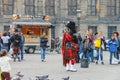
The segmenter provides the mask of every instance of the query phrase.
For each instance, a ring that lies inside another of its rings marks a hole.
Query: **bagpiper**
[[[76,43],[74,33],[76,33],[75,27],[75,23],[74,22],[70,22],[66,25],[66,29],[64,30],[62,44],[62,50],[63,60],[63,64],[66,68],[67,72],[68,71],[76,72],[77,71],[74,67],[74,65],[76,61],[75,59],[78,57],[77,51],[78,53],[78,45]]]

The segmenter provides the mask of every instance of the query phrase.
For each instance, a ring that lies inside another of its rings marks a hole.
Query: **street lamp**
[[[77,12],[77,18],[78,24],[78,28],[80,28],[80,21],[81,13],[82,11],[78,9]]]

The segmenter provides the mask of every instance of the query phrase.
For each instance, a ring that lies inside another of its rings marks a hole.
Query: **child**
[[[1,75],[2,80],[10,80],[10,72],[11,68],[10,63],[9,61],[12,59],[9,57],[8,58],[7,52],[8,51],[4,49],[1,51],[0,58],[0,67],[2,72]]]
[[[109,39],[108,43],[110,54],[110,64],[112,64],[112,55],[114,55],[114,59],[116,57],[117,53],[118,41],[116,40],[114,35],[112,35],[110,41]]]

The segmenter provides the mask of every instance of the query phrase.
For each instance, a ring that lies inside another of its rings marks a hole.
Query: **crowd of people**
[[[16,28],[13,29],[9,29],[9,30],[7,33],[6,31],[2,33],[0,33],[0,71],[1,69],[0,73],[1,71],[0,75],[1,73],[0,79],[3,80],[10,80],[10,70],[11,72],[10,60],[11,62],[13,57],[13,60],[15,63],[17,58],[20,63],[24,58],[24,43],[25,39],[21,31],[20,31]]]
[[[13,51],[11,54],[13,57],[15,62],[17,57],[19,62],[20,61],[24,59],[24,44],[25,40],[24,36],[21,31],[20,31],[16,28],[13,29],[9,29],[9,30],[7,33],[6,31],[0,34],[0,52],[2,49],[6,49],[9,53],[10,50],[14,50]],[[21,53],[21,57],[20,55]]]
[[[63,59],[63,63],[66,68],[67,71],[77,71],[73,66],[75,62],[79,63],[80,62],[84,59],[86,59],[90,62],[88,63],[92,62],[96,64],[99,64],[100,61],[103,66],[104,64],[104,57],[103,53],[105,53],[102,51],[106,50],[106,45],[110,46],[109,47],[110,56],[109,57],[109,64],[114,64],[112,63],[114,59],[118,61],[117,64],[119,64],[120,62],[119,63],[120,59],[119,61],[120,46],[119,33],[116,31],[113,32],[110,39],[109,39],[107,43],[106,40],[102,32],[103,31],[96,32],[94,33],[92,29],[88,29],[85,33],[84,37],[81,36],[81,32],[80,29],[76,31],[75,31],[74,27],[75,29],[75,24],[74,22],[70,22],[66,25],[66,29],[64,31],[62,43],[62,51]]]
[[[62,44],[61,45],[61,41],[58,36],[57,38],[56,36],[55,43],[55,48],[56,52],[60,53],[60,47],[61,49],[61,50],[63,58],[63,64],[66,68],[67,71],[75,72],[77,71],[74,67],[74,65],[76,62],[79,63],[84,59],[86,59],[90,62],[88,63],[92,62],[96,64],[99,64],[100,61],[103,66],[104,64],[104,59],[103,50],[106,50],[106,45],[110,46],[109,47],[110,56],[109,57],[109,63],[112,64],[113,64],[113,59],[119,60],[120,46],[119,33],[116,31],[113,32],[110,39],[109,39],[107,43],[106,40],[102,33],[102,31],[96,32],[94,33],[92,29],[87,30],[85,33],[84,37],[82,36],[81,35],[81,31],[80,29],[76,30],[74,22],[70,22],[66,25],[66,29],[63,32]],[[3,80],[10,80],[10,75],[9,71],[11,70],[10,66],[9,61],[12,61],[11,60],[7,53],[11,51],[12,49],[12,54],[13,60],[15,63],[17,58],[20,63],[22,59],[23,61],[24,59],[24,44],[25,40],[24,36],[21,31],[20,31],[16,28],[13,29],[15,30],[11,30],[11,29],[7,32],[0,33],[0,68],[2,69],[2,73],[1,76]],[[48,38],[46,38],[46,33],[42,33],[44,34],[40,37],[40,42],[41,60],[43,62],[45,62],[46,56],[46,50],[48,46],[47,44],[48,42]],[[119,64],[120,62],[118,62],[118,63]]]

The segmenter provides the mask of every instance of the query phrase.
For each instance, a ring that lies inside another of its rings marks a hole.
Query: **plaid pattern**
[[[67,32],[65,32],[63,37],[62,46],[62,50],[63,60],[63,64],[65,67],[67,62],[68,63],[71,59],[73,64],[75,63],[75,58],[79,57],[78,56],[77,52],[79,48],[77,44],[73,42],[74,40],[72,36]],[[69,43],[73,46],[69,48],[67,48],[66,45],[67,42],[71,42]]]
[[[14,54],[18,54],[19,56],[20,52],[20,47],[13,47],[13,52]]]
[[[77,57],[77,53],[76,50],[72,50],[71,48],[67,48],[65,49],[64,58],[65,60],[69,60],[73,59]]]

